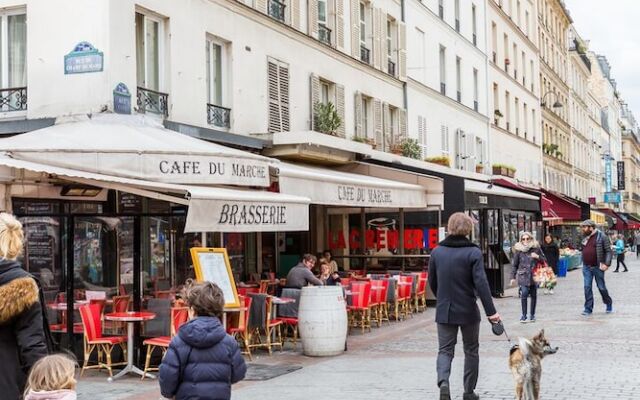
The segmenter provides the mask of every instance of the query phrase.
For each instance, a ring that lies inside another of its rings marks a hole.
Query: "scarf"
[[[597,233],[597,230],[594,230],[590,235],[585,237],[582,241],[582,245],[585,246],[586,246],[589,240],[593,235]]]
[[[515,243],[514,248],[515,250],[520,252],[527,253],[531,250],[540,247],[537,241],[535,240],[531,240],[528,244],[524,244],[521,242]]]
[[[466,236],[460,235],[448,235],[444,240],[439,243],[440,246],[455,248],[474,247],[479,247],[470,241]]]

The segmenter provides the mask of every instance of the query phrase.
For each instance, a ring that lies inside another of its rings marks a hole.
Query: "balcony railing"
[[[497,62],[497,54],[494,50],[492,53],[492,60],[495,65]]]
[[[361,61],[366,62],[364,63],[370,64],[370,50],[364,46],[362,45],[361,44],[360,51],[360,55]]]
[[[456,98],[458,102],[461,102],[461,92],[458,90],[456,93]]]
[[[328,45],[331,45],[331,33],[332,33],[331,29],[326,26],[327,25],[319,24],[318,27],[318,40]]]
[[[446,95],[446,83],[441,82],[440,85],[440,90],[441,94]]]
[[[216,105],[212,104],[207,104],[207,122],[212,125],[223,128],[230,128],[230,121],[231,109]]]
[[[27,87],[17,87],[13,88],[0,89],[0,112],[27,111]]]
[[[168,116],[168,94],[141,87],[137,87],[137,104],[138,112],[143,113],[148,113],[146,112],[162,115],[166,117]]]
[[[476,111],[477,113],[479,106],[479,105],[477,100],[474,100],[474,111]]]
[[[477,36],[474,32],[472,35],[472,41],[474,46],[477,46]]]
[[[388,73],[393,76],[396,76],[396,65],[393,61],[389,60],[388,61]]]
[[[281,22],[285,22],[285,13],[286,5],[278,0],[268,0],[268,14],[273,18]]]
[[[517,82],[518,78],[518,71],[514,69],[514,80],[516,80]]]
[[[442,20],[444,17],[444,7],[443,5],[439,5],[439,16]]]
[[[460,23],[459,19],[456,18],[455,21],[455,28],[456,32],[460,33]]]

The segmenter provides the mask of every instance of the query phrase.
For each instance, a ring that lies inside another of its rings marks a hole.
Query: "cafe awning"
[[[61,123],[42,129],[0,140],[0,151],[10,154],[12,158],[65,168],[76,169],[99,174],[158,182],[194,185],[226,185],[264,187],[270,186],[269,166],[278,162],[273,159],[197,139],[166,129],[155,119],[142,115],[101,114],[95,117]]]
[[[146,197],[158,199],[188,206],[185,232],[261,232],[284,231],[308,231],[309,216],[308,211],[309,199],[305,197],[275,193],[259,190],[244,190],[219,187],[207,187],[156,182],[106,175],[15,159],[5,155],[0,157],[0,165],[43,174],[43,181],[61,179],[81,184],[122,191]]]
[[[279,185],[281,193],[309,196],[312,204],[353,207],[408,208],[424,208],[428,206],[427,194],[425,188],[420,185],[393,181],[365,175],[343,172],[332,169],[304,166],[282,162],[279,166]]]
[[[545,190],[543,193],[552,202],[543,202],[542,207],[543,214],[559,217],[566,221],[582,221],[582,209],[580,205],[559,194],[551,192]]]

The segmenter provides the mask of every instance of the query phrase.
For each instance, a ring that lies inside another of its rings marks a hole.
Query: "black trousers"
[[[617,262],[615,271],[618,271],[620,267],[620,263],[621,264],[624,266],[624,270],[627,271],[628,269],[624,261],[625,255],[626,254],[622,253],[617,255],[616,264]]]
[[[537,299],[537,283],[529,286],[520,286],[520,292],[522,313],[523,317],[527,315],[527,304],[528,300],[527,300],[530,295],[531,301],[530,316],[535,316],[536,311]]]
[[[438,386],[443,382],[449,382],[452,363],[459,329],[462,333],[463,347],[465,355],[464,366],[464,393],[473,393],[477,383],[479,371],[479,330],[480,322],[472,324],[465,325],[437,324],[438,332],[439,350],[437,360],[437,366]]]

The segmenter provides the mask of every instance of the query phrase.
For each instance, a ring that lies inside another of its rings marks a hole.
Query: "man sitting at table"
[[[305,254],[300,262],[290,270],[287,276],[287,282],[286,287],[291,288],[296,288],[300,289],[308,284],[320,286],[324,285],[322,281],[314,276],[311,270],[314,266],[317,260],[316,256],[309,254]]]

